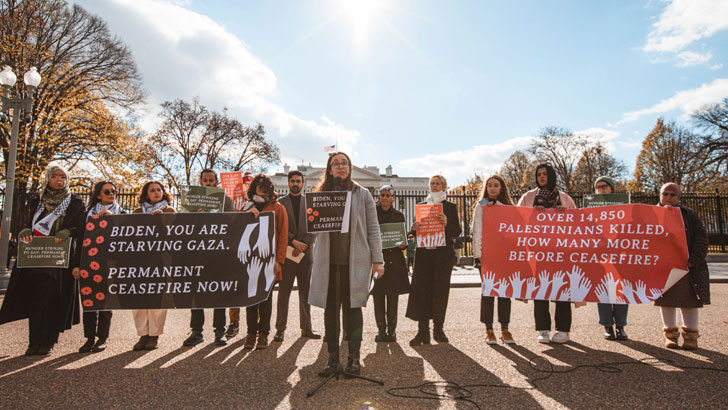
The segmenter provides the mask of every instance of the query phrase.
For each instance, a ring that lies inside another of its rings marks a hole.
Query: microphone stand
[[[307,397],[311,397],[320,389],[330,381],[335,378],[338,380],[343,376],[345,378],[355,378],[384,386],[384,382],[379,380],[347,372],[339,361],[336,367],[335,371],[307,393]],[[340,319],[339,315],[340,311],[343,307],[340,288],[341,286],[341,274],[339,265],[335,265],[336,267],[335,272],[329,272],[335,274],[335,299],[336,303],[335,320],[335,327],[336,343],[339,344],[340,324]],[[335,178],[335,190],[341,190],[340,178]],[[334,335],[327,335],[327,340],[331,339]]]

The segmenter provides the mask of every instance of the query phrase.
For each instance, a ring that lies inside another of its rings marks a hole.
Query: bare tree
[[[609,176],[619,182],[627,173],[626,165],[621,161],[612,156],[601,142],[597,142],[584,150],[574,172],[572,188],[574,191],[591,192],[594,181],[600,176]]]
[[[581,136],[575,135],[567,128],[551,126],[542,129],[538,134],[530,146],[529,151],[539,163],[549,163],[554,167],[560,184],[567,192],[572,190],[574,171],[583,151],[587,146],[587,140]]]
[[[513,192],[522,192],[535,187],[535,164],[532,158],[525,152],[518,150],[511,154],[508,158],[502,165],[500,170],[500,174],[504,179],[509,189]]]
[[[722,102],[717,104],[707,105],[692,114],[692,119],[695,125],[704,131],[709,133],[702,137],[699,144],[700,151],[706,155],[708,164],[716,164],[722,169],[724,173],[728,172],[728,98],[725,98]]]

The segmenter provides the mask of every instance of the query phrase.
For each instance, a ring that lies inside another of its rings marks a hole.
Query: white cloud
[[[712,70],[718,70],[722,68],[724,64],[720,63],[719,64],[715,64],[710,66],[709,69]]]
[[[709,84],[704,84],[698,88],[680,91],[670,98],[662,101],[648,108],[629,112],[623,114],[621,120],[615,125],[620,125],[624,123],[638,120],[642,116],[669,112],[678,109],[687,115],[702,107],[707,104],[718,103],[726,97],[728,97],[728,79],[717,79]]]
[[[499,171],[503,162],[516,150],[525,149],[530,145],[533,137],[529,136],[511,138],[501,143],[493,144],[476,145],[466,150],[461,150],[438,154],[428,154],[421,157],[406,159],[399,162],[399,167],[415,175],[432,175],[442,173],[449,181],[448,185],[455,186],[463,182],[475,173],[481,173],[488,174]]]
[[[679,61],[676,65],[679,67],[685,67],[698,65],[708,63],[712,59],[713,55],[712,51],[708,51],[707,53],[701,53],[689,51],[683,51],[676,56]]]
[[[584,136],[593,142],[601,142],[607,149],[611,153],[616,153],[615,140],[620,137],[620,132],[597,127],[593,127],[587,129],[574,132],[575,135],[579,135]]]
[[[159,102],[180,98],[190,100],[195,94],[199,96],[202,104],[217,110],[227,107],[229,115],[246,123],[261,122],[266,128],[267,134],[281,149],[282,162],[296,163],[301,159],[326,161],[322,148],[338,140],[340,148],[352,153],[360,138],[360,134],[322,115],[318,121],[299,118],[270,100],[278,93],[276,74],[251,52],[245,43],[209,17],[186,9],[181,6],[185,1],[143,0],[77,0],[78,4],[105,20],[114,34],[130,47],[149,94],[147,112],[141,123],[144,128],[151,131],[158,122],[156,118]]]
[[[643,50],[647,52],[677,52],[696,41],[713,36],[716,32],[728,29],[728,2],[721,0],[673,0],[665,9],[654,24]]]

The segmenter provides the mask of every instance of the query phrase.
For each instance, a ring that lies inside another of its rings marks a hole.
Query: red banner
[[[499,205],[484,207],[481,275],[483,295],[515,298],[565,301],[638,304],[651,302],[686,274],[688,254],[682,217],[678,208],[669,209],[651,205],[634,204],[559,211],[552,210],[540,211],[533,208]]]
[[[239,171],[237,172],[224,172],[220,173],[221,184],[223,189],[225,189],[225,194],[233,200],[233,203],[236,210],[240,210],[243,206],[245,202],[245,199],[243,183],[243,173]]]
[[[415,205],[416,221],[420,223],[420,227],[417,230],[417,247],[438,247],[446,245],[445,230],[445,226],[439,221],[438,216],[443,214],[443,205],[440,203],[428,205]]]

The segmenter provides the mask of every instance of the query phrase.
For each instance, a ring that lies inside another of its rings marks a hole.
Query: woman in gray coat
[[[361,308],[365,306],[369,292],[369,284],[374,271],[376,279],[384,274],[384,268],[380,234],[375,203],[370,192],[351,180],[352,165],[348,155],[338,152],[329,156],[324,176],[314,191],[351,191],[351,199],[349,229],[349,233],[318,233],[313,253],[313,262],[309,300],[310,305],[325,308],[325,328],[327,345],[330,357],[325,369],[318,375],[325,377],[334,374],[339,366],[339,309],[343,307],[343,319],[349,338],[349,355],[346,369],[347,373],[360,374],[359,355],[362,337],[363,318]]]

